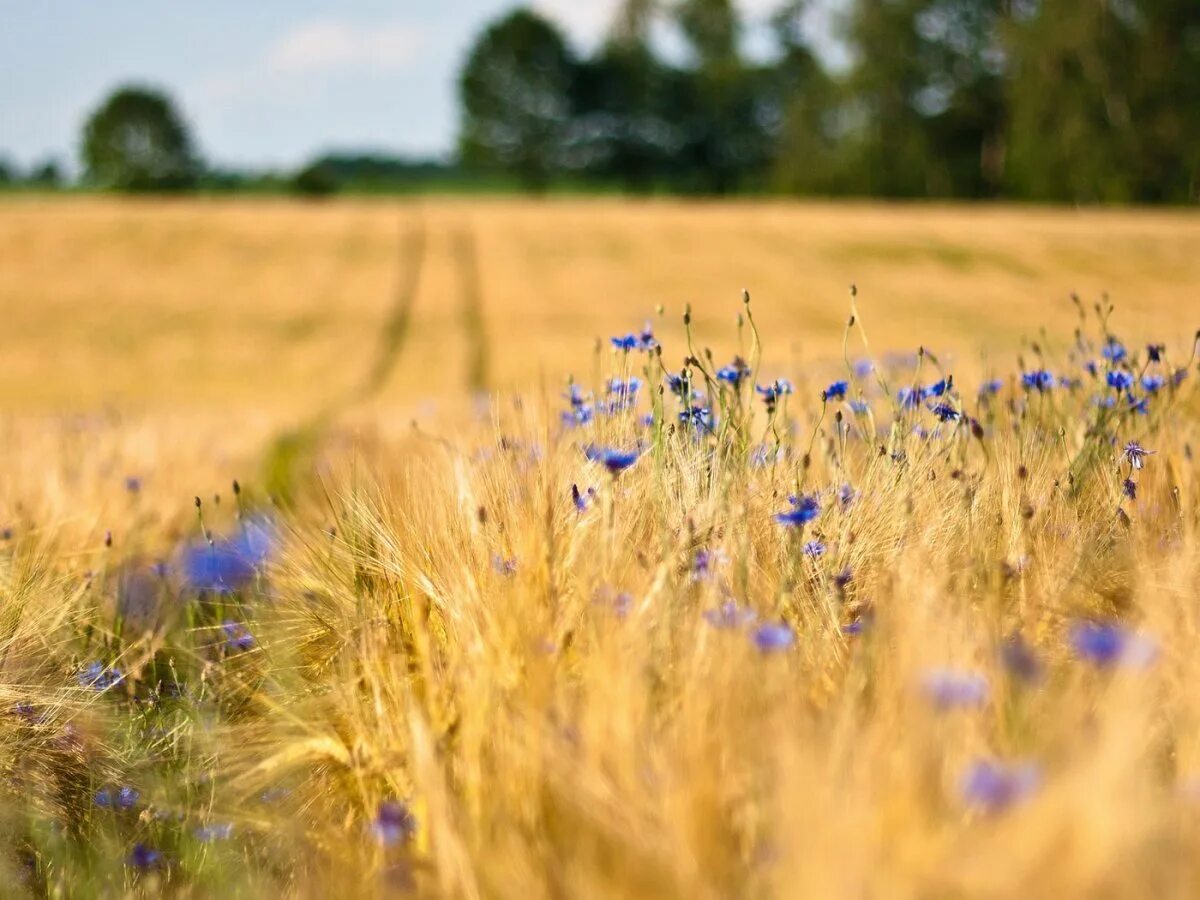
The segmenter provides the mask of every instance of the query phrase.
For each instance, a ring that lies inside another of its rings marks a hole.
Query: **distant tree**
[[[741,22],[732,0],[679,0],[675,15],[678,23],[701,67],[727,62],[738,57],[738,45],[741,29]]]
[[[290,187],[293,193],[302,196],[313,198],[326,197],[337,193],[340,187],[339,179],[333,167],[323,160],[316,160],[306,165],[294,174],[290,180]]]
[[[770,116],[775,130],[772,186],[786,192],[803,194],[844,192],[848,188],[841,160],[843,153],[840,119],[844,102],[835,84],[816,55],[801,25],[811,0],[791,0],[774,13],[772,24],[779,55],[772,69],[771,96],[774,105]]]
[[[34,166],[29,175],[28,180],[31,184],[46,188],[57,188],[61,186],[63,179],[61,167],[57,161],[51,158]]]
[[[10,185],[17,180],[17,174],[14,166],[5,157],[0,156],[0,186]]]
[[[1027,1],[1014,30],[1015,73],[1010,85],[1011,149],[1010,182],[1015,192],[1026,196],[1080,202],[1195,200],[1200,196],[1200,32],[1200,5],[1190,0],[1129,0],[1119,3],[1098,3],[1093,0]]]
[[[187,129],[169,99],[161,93],[141,87],[123,87],[114,92],[90,117],[84,129],[82,155],[89,179],[100,185],[124,191],[171,191],[189,188],[195,184],[200,169]]]
[[[768,68],[749,66],[740,54],[741,21],[732,0],[682,0],[675,7],[675,18],[690,47],[693,63],[674,84],[668,107],[684,132],[683,147],[678,155],[684,190],[724,194],[763,180],[774,149],[773,131],[778,119],[778,104],[771,95],[772,74]]]
[[[466,163],[498,168],[516,174],[530,188],[543,189],[553,174],[577,164],[571,159],[573,114],[572,93],[578,65],[561,32],[545,19],[529,11],[520,9],[488,27],[473,47],[459,79],[462,120],[459,150]]]

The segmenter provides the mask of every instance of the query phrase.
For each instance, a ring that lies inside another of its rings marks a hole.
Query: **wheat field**
[[[100,198],[6,198],[0,205],[0,452],[0,880],[6,896],[59,897],[1191,897],[1200,892],[1200,489],[1196,333],[1200,320],[1200,219],[1186,212],[577,200],[122,201]]]

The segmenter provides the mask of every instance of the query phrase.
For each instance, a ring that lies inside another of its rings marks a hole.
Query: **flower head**
[[[739,388],[744,379],[748,377],[750,373],[750,369],[743,360],[739,358],[735,358],[733,362],[729,365],[724,366],[717,370],[716,377],[719,380],[729,384],[735,389]]]
[[[926,672],[921,681],[922,690],[937,709],[944,710],[959,708],[981,707],[986,703],[989,695],[989,686],[985,677],[978,673],[944,668],[938,668]]]
[[[938,419],[943,422],[954,421],[958,420],[961,416],[960,412],[951,405],[946,403],[941,403],[931,408],[931,410]]]
[[[1052,374],[1043,369],[1023,373],[1021,377],[1023,387],[1028,390],[1036,389],[1040,392],[1050,391],[1054,385],[1054,378]]]
[[[417,820],[405,804],[395,801],[385,801],[380,806],[372,825],[372,830],[379,842],[386,846],[393,846],[410,840],[417,830]]]
[[[792,508],[784,512],[776,514],[774,518],[780,524],[791,527],[803,525],[817,518],[821,509],[819,501],[814,496],[805,496],[798,498],[791,498]]]
[[[1138,668],[1150,665],[1157,655],[1157,645],[1149,638],[1131,631],[1117,624],[1096,622],[1079,622],[1072,627],[1070,633],[1070,644],[1078,657],[1102,669],[1120,664]]]
[[[610,339],[614,348],[626,352],[632,351],[638,348],[639,344],[639,337],[631,333],[623,336],[615,336]]]
[[[127,862],[129,866],[140,869],[150,869],[160,864],[162,857],[160,852],[140,842],[135,844],[128,857]]]
[[[830,384],[823,393],[824,399],[831,400],[836,400],[845,399],[849,385],[847,381],[843,380],[839,380]]]
[[[765,623],[755,629],[752,635],[752,640],[761,652],[768,653],[784,650],[791,646],[795,640],[795,635],[791,628],[782,623]]]
[[[636,463],[641,454],[641,449],[625,450],[590,445],[584,450],[588,459],[602,465],[614,476],[629,468]]]
[[[827,549],[825,544],[818,540],[813,540],[804,544],[802,551],[804,555],[813,558],[818,558],[824,555]]]
[[[1123,455],[1126,460],[1129,461],[1133,469],[1140,470],[1144,468],[1145,460],[1146,456],[1154,454],[1156,451],[1148,450],[1144,448],[1136,441],[1129,441],[1123,449]]]
[[[1109,337],[1101,352],[1103,357],[1113,363],[1118,363],[1125,359],[1127,355],[1127,351],[1123,344],[1115,338]]]
[[[985,760],[979,760],[971,764],[960,781],[960,791],[963,799],[968,805],[989,813],[1001,812],[1033,794],[1041,783],[1041,771],[1036,765],[1026,762],[1011,764]]]
[[[124,675],[119,669],[106,667],[100,661],[92,661],[77,676],[78,683],[82,687],[94,688],[98,693],[118,685],[123,681]]]
[[[1125,391],[1132,388],[1134,381],[1133,376],[1128,372],[1121,370],[1112,370],[1107,373],[1106,377],[1106,381],[1109,387],[1118,391]]]
[[[221,626],[226,648],[232,652],[244,651],[253,648],[255,644],[255,638],[243,624],[230,620],[225,620]]]

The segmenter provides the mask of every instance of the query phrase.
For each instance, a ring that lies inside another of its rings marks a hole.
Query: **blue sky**
[[[113,85],[131,80],[165,87],[177,99],[206,158],[217,163],[262,166],[291,166],[325,149],[370,149],[424,155],[448,153],[456,135],[455,72],[482,23],[514,6],[514,0],[345,0],[337,4],[307,0],[211,0],[202,4],[155,0],[40,0],[8,4],[0,30],[0,154],[24,166],[51,155],[74,169],[80,124]],[[618,0],[534,0],[533,5],[560,23],[580,49],[592,47],[602,36]],[[762,21],[778,0],[739,0],[751,21]]]

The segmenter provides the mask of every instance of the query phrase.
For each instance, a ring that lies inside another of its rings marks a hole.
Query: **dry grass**
[[[1200,889],[1200,705],[1195,692],[1200,581],[1200,400],[1191,344],[1200,276],[1200,220],[1178,213],[498,202],[135,204],[19,201],[0,205],[0,305],[6,316],[0,431],[0,631],[0,841],[0,881],[32,896],[893,897],[1193,897]],[[643,388],[639,407],[573,430],[560,425],[565,374],[602,397],[604,378],[637,375],[656,387],[689,353],[680,313],[692,304],[697,380],[740,350],[768,378],[789,376],[798,390],[772,418],[752,391],[704,386],[720,423],[712,435],[679,426],[674,399]],[[1151,397],[1148,415],[1093,404],[1111,391],[1081,367],[1100,352],[1105,326],[1089,313],[1078,341],[1069,290],[1118,300],[1111,326],[1143,366],[1148,338],[1167,342],[1167,361],[1146,371],[1191,375]],[[177,548],[201,534],[232,534],[267,512],[278,537],[268,563],[233,594],[196,593]],[[1033,791],[989,811],[961,785],[976,760],[1031,761],[1040,775]],[[1072,627],[1095,619],[1152,639],[1155,658],[1092,665],[1071,646]],[[956,424],[892,402],[896,388],[954,372]],[[926,681],[939,667],[986,678],[986,697],[950,711],[932,702]],[[652,317],[664,354],[593,352],[593,339],[633,328]],[[862,358],[864,324],[882,376],[849,376],[841,360],[852,280],[863,320],[849,332],[849,359]],[[408,838],[383,847],[370,828],[385,800],[403,801],[417,823]],[[633,446],[646,453],[614,478],[580,452],[587,443]],[[1040,365],[1082,381],[1044,394],[1023,389],[1014,373]],[[819,497],[821,515],[799,530],[773,520],[795,493]],[[100,693],[76,680],[92,660],[121,668],[126,680]],[[1019,633],[1039,664],[1035,679],[1003,663],[1002,647]],[[795,643],[766,653],[752,639],[759,623],[787,624]],[[93,797],[106,785],[137,788],[131,810],[98,809]],[[716,628],[705,616],[732,600],[757,621]],[[870,414],[818,396],[838,376]],[[747,285],[762,342],[733,323]],[[1157,452],[1136,472],[1121,451],[1134,438]],[[882,363],[886,351],[921,345],[936,359]],[[163,854],[146,870],[126,863],[136,842]],[[224,622],[246,623],[253,646],[230,645]],[[997,397],[981,401],[975,389],[986,375],[1006,379]],[[230,836],[204,843],[196,828],[231,823]],[[597,490],[583,513],[571,502],[571,485]],[[469,398],[483,384],[496,392],[485,411]],[[289,489],[274,507],[265,494],[271,477]]]

